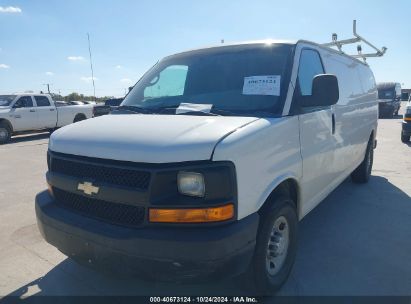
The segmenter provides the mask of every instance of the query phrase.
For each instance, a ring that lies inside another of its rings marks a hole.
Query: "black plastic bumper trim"
[[[136,271],[151,272],[155,268],[154,275],[162,277],[185,276],[194,277],[213,274],[236,274],[242,272],[249,264],[253,254],[259,219],[257,212],[239,221],[220,226],[210,227],[148,227],[136,229],[112,225],[91,218],[87,218],[58,207],[47,191],[37,194],[35,205],[38,227],[45,240],[67,255],[80,259],[93,261],[98,265],[109,267],[113,265],[120,271],[130,268]]]

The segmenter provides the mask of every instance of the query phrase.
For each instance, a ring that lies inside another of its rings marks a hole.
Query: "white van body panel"
[[[227,134],[259,118],[252,117],[195,116],[189,115],[150,115],[126,114],[124,115],[108,115],[72,124],[53,133],[50,140],[50,147],[51,151],[76,155],[138,162],[159,163],[193,161],[202,160],[209,160],[216,143]]]
[[[238,195],[238,219],[243,218],[257,211],[265,201],[275,187],[281,182],[289,178],[300,181],[302,172],[302,164],[300,150],[298,125],[298,116],[293,117],[273,118],[267,118],[261,119],[231,134],[220,142],[216,147],[213,157],[214,161],[225,160],[232,161],[236,167]]]

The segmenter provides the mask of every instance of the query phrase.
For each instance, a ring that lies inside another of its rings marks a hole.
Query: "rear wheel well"
[[[85,116],[85,114],[81,113],[78,114],[77,113],[73,121],[73,122],[77,122],[83,120],[84,120],[88,117]]]
[[[9,130],[11,134],[13,132],[13,128],[12,125],[8,120],[4,119],[0,119],[0,125],[5,125]]]
[[[290,178],[286,180],[285,180],[278,185],[276,187],[270,194],[264,203],[259,210],[259,213],[264,213],[267,209],[271,207],[276,197],[282,196],[286,196],[292,199],[293,201],[298,215],[299,194],[299,190],[297,182],[294,179]]]

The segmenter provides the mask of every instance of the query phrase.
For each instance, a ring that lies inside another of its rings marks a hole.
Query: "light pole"
[[[50,85],[51,84],[47,83],[42,85],[47,86],[47,89],[49,95],[50,93]]]

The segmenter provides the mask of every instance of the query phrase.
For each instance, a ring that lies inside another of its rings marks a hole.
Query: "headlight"
[[[177,177],[178,189],[181,194],[185,195],[201,197],[204,197],[205,193],[205,187],[204,178],[202,174],[201,173],[189,172],[179,172]]]

